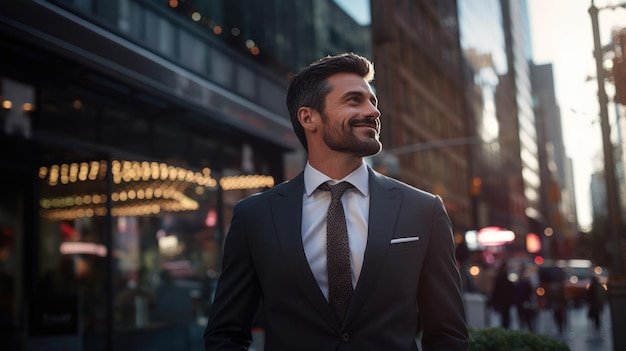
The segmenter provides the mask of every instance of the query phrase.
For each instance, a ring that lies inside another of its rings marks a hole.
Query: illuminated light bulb
[[[172,166],[169,170],[169,180],[174,181],[176,179],[177,175],[176,169],[173,167]]]
[[[38,175],[40,179],[45,179],[48,173],[48,169],[45,167],[40,167],[39,170]]]
[[[63,200],[65,208],[66,207],[69,207],[74,205],[74,198],[72,197],[68,197]]]

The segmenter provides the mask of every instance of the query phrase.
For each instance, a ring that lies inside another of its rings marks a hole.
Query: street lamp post
[[[615,172],[614,150],[610,137],[611,133],[608,117],[608,99],[605,89],[605,72],[603,67],[602,52],[599,30],[598,17],[599,8],[595,6],[592,0],[589,12],[592,24],[594,45],[594,55],[596,63],[598,91],[598,95],[600,107],[600,119],[602,135],[604,158],[604,168],[608,213],[608,225],[611,243],[610,247],[613,251],[611,257],[611,278],[609,282],[609,298],[611,311],[613,335],[613,344],[614,350],[626,350],[626,333],[622,332],[626,329],[626,317],[623,312],[626,308],[626,281],[624,277],[625,266],[622,253],[623,245],[620,232],[621,228],[621,213],[619,209],[618,190]],[[615,6],[611,6],[606,8],[626,7],[626,3]]]

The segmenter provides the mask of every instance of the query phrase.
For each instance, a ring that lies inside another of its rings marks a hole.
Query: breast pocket
[[[390,243],[390,246],[388,252],[389,255],[393,255],[405,253],[411,253],[409,252],[417,253],[420,246],[420,240],[413,240],[411,241],[406,241],[394,242]]]

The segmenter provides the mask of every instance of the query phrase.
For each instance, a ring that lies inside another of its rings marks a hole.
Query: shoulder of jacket
[[[238,204],[242,205],[255,204],[259,202],[267,201],[270,197],[279,194],[285,193],[287,187],[291,185],[291,180],[287,180],[274,186],[273,187],[250,195],[238,201]]]
[[[405,192],[418,197],[431,199],[431,200],[436,198],[436,195],[401,181],[381,174],[376,174],[380,182],[386,184],[390,188],[397,188]]]

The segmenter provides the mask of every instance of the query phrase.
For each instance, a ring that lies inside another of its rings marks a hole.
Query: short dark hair
[[[300,70],[292,79],[289,85],[286,102],[294,132],[307,151],[308,151],[306,138],[304,130],[298,119],[298,110],[302,107],[310,107],[321,113],[325,107],[325,99],[332,87],[328,85],[327,78],[338,73],[354,73],[364,78],[367,82],[371,82],[374,77],[374,70],[373,63],[365,57],[352,53],[344,53],[333,56],[327,56],[312,63],[308,66]]]

